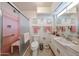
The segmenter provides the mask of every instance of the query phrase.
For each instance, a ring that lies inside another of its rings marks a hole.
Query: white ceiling
[[[36,4],[31,2],[14,2],[14,3],[21,11],[28,10],[36,10]]]
[[[37,13],[37,8],[40,7],[45,7],[43,8],[48,7],[52,10],[51,14],[53,12],[60,2],[13,2],[16,6],[17,7],[22,11],[20,12],[26,13],[24,12],[31,11],[36,11]],[[43,12],[44,10],[46,11],[48,10],[46,10],[44,8]],[[50,10],[49,9],[49,11],[50,11]],[[26,15],[25,14],[25,16],[26,16]]]
[[[59,3],[60,2],[14,2],[14,3],[19,9],[24,10],[36,10],[37,7],[51,7],[52,5],[52,9],[55,9],[56,7]]]
[[[39,7],[50,7],[52,4],[52,2],[38,2],[34,4],[38,5],[36,6]]]

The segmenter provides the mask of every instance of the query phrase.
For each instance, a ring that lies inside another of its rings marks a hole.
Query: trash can
[[[39,49],[42,50],[43,50],[43,43],[40,43],[39,45]]]

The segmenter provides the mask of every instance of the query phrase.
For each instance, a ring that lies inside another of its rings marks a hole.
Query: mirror
[[[60,29],[61,30],[61,34],[65,36],[65,37],[69,37],[70,36],[75,37],[79,36],[79,5],[77,5],[68,10],[65,11],[67,12],[64,12],[61,16],[57,17],[56,25],[59,27],[63,27]],[[58,28],[56,29],[60,30]],[[63,32],[62,30],[63,28]],[[59,31],[58,30],[58,32],[59,32]]]

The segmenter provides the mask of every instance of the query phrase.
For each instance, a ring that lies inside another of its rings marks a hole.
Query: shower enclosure
[[[2,40],[2,13],[1,6],[1,2],[0,4],[0,52],[1,54],[1,50]]]
[[[29,33],[29,19],[20,14],[20,55],[23,55],[25,51],[28,47],[30,45],[30,41],[26,38],[28,37],[24,38],[24,34]]]

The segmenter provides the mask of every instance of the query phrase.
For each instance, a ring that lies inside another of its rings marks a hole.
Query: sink
[[[67,41],[69,41],[74,44],[77,45],[79,45],[79,41],[78,43],[75,39],[77,39],[71,36],[67,36],[69,37],[65,37]],[[75,40],[75,41],[74,42],[74,40]]]
[[[65,46],[67,46],[76,45],[62,37],[58,37],[54,39],[55,41]]]
[[[67,38],[61,37],[53,36],[54,40],[59,43],[65,46],[69,46],[74,45],[72,46],[79,45],[79,42],[72,40],[71,37],[65,37]]]
[[[79,45],[79,42],[75,41],[72,41],[73,44],[78,45]]]
[[[67,40],[71,42],[76,45],[79,45],[79,42],[75,41],[77,40],[79,40],[73,37],[69,37]]]

